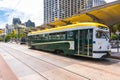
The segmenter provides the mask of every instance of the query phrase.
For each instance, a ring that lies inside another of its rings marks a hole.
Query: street
[[[20,80],[120,80],[120,60],[116,59],[109,58],[102,60],[93,59],[81,57],[75,56],[68,57],[68,56],[57,55],[49,52],[45,52],[37,50],[29,49],[27,45],[22,45],[14,43],[2,43],[1,41],[0,46],[0,54],[4,59],[7,63],[18,78]]]

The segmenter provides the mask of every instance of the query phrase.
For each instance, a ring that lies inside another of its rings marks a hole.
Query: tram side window
[[[55,40],[60,40],[60,33],[56,33],[55,38],[57,39]]]
[[[34,40],[34,36],[31,36],[31,40]]]
[[[60,34],[60,38],[61,40],[65,39],[66,35],[65,36],[65,32],[61,32]]]
[[[37,41],[39,39],[39,35],[36,35],[35,38]]]
[[[40,40],[42,36],[40,35],[36,35],[36,39],[39,40]]]
[[[56,40],[54,39],[56,39],[56,34],[54,32],[52,35],[52,39]]]
[[[48,34],[50,35],[48,37],[50,41],[52,38],[52,34]]]
[[[32,36],[28,36],[28,39],[32,39]]]
[[[28,40],[32,40],[32,36],[28,36]]]
[[[41,34],[40,36],[39,34],[39,39],[42,40],[47,40],[48,38],[48,34]]]
[[[35,40],[35,35],[34,35],[30,38],[33,40]]]
[[[65,32],[62,32],[58,33],[53,33],[49,34],[49,39],[52,40],[61,40],[65,39]]]
[[[55,40],[56,38],[56,34],[55,33],[51,33],[50,35],[49,33],[48,39],[51,40]]]
[[[69,31],[68,33],[67,31],[67,39],[73,39],[73,34],[74,36],[73,31]]]
[[[48,40],[49,38],[49,34],[45,34],[45,40]]]
[[[55,38],[55,33],[51,33],[50,35],[49,33],[49,38],[50,40],[54,40]]]

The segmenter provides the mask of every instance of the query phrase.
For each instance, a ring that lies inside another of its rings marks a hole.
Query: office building
[[[13,25],[21,24],[21,22],[20,18],[13,18]]]
[[[44,0],[44,23],[48,23],[54,21],[58,19],[63,19],[67,17],[69,17],[73,15],[78,13],[80,5],[80,0]]]
[[[25,26],[28,27],[35,27],[35,23],[30,20],[29,19],[26,23],[25,21]]]
[[[5,32],[6,34],[11,33],[12,33],[14,29],[13,25],[10,25],[6,24],[5,28]]]
[[[103,0],[80,0],[80,10],[86,9],[90,9],[90,8],[94,7],[105,4],[106,2]]]
[[[93,0],[93,7],[105,4],[106,2],[103,0]]]
[[[51,22],[55,21],[59,19],[63,19],[71,16],[75,14],[79,14],[80,11],[84,9],[87,9],[92,7],[97,6],[104,3],[106,1],[102,0],[44,0],[44,22],[45,24]]]

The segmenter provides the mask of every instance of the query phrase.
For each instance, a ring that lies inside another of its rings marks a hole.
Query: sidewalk
[[[111,58],[120,59],[120,48],[118,53],[116,48],[112,49],[111,50]]]
[[[4,60],[0,54],[0,80],[18,80],[16,76],[13,72],[8,65]]]

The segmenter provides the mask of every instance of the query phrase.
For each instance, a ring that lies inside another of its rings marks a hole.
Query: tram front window
[[[109,33],[107,32],[101,31],[97,31],[96,34],[96,38],[107,39],[109,39]]]
[[[107,36],[108,39],[110,39],[110,33],[109,32],[105,32]]]

